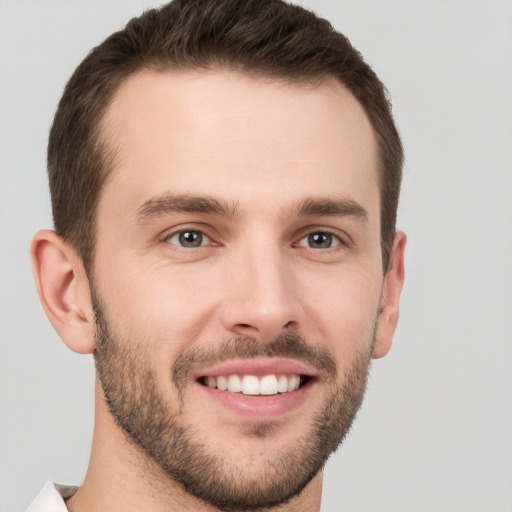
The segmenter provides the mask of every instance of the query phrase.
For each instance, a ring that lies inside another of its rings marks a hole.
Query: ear
[[[399,302],[404,280],[404,255],[406,243],[406,235],[402,232],[398,232],[394,239],[387,273],[384,280],[382,295],[379,314],[377,319],[376,332],[376,336],[373,353],[373,358],[379,358],[383,357],[390,351],[395,330],[397,326],[399,315]]]
[[[48,318],[55,329],[66,345],[72,350],[79,353],[85,354],[94,352],[94,317],[91,304],[88,280],[80,258],[72,247],[53,231],[44,229],[36,234],[31,245],[31,256],[33,273],[40,300]]]

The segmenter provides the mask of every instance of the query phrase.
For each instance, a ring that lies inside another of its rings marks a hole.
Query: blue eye
[[[315,249],[328,249],[337,246],[341,244],[341,240],[336,236],[330,233],[324,232],[316,232],[308,235],[303,238],[299,241],[298,245]]]
[[[210,239],[200,231],[194,230],[184,230],[176,233],[169,237],[168,241],[172,244],[180,246],[184,248],[195,248],[200,247],[210,242]]]

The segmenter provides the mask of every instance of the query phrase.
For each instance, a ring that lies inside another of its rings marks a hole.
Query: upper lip
[[[283,358],[266,358],[261,358],[246,360],[230,360],[197,372],[191,377],[195,380],[204,377],[211,377],[231,375],[235,374],[242,375],[254,375],[259,377],[271,374],[292,374],[313,377],[317,376],[318,372],[307,365],[301,362],[295,360]]]

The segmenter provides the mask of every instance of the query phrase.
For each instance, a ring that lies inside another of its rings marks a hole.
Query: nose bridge
[[[259,243],[254,240],[250,243],[244,244],[236,254],[230,270],[229,289],[226,294],[227,299],[223,306],[223,319],[225,328],[240,335],[246,335],[266,341],[271,339],[284,330],[296,328],[299,324],[301,309],[295,293],[292,270],[284,252],[274,239],[272,244],[267,237],[260,237]]]
[[[277,313],[285,309],[291,298],[290,268],[284,263],[282,253],[275,247],[268,247],[264,250],[260,250],[247,255],[249,277],[253,290],[250,299],[259,310]]]

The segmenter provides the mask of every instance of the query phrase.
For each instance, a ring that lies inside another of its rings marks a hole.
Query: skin
[[[182,354],[194,348],[215,350],[227,339],[238,336],[250,337],[264,344],[281,334],[297,333],[314,346],[326,349],[336,363],[338,385],[362,352],[379,359],[389,351],[398,319],[399,299],[404,277],[404,233],[396,234],[387,275],[383,276],[380,240],[380,200],[375,136],[362,107],[341,84],[328,80],[319,85],[291,85],[221,70],[206,72],[179,71],[160,73],[142,72],[128,78],[119,89],[102,125],[103,133],[116,152],[114,171],[103,189],[98,208],[94,283],[112,330],[123,340],[145,340],[160,391],[175,408],[180,402],[179,392],[169,378],[169,369]],[[66,503],[72,511],[191,510],[216,510],[186,493],[124,435],[109,413],[101,387],[97,382],[95,430],[89,470],[79,492]],[[328,397],[329,383],[318,377],[304,400],[279,416],[279,427],[260,440],[247,434],[247,427],[266,415],[243,417],[209,398],[199,386],[190,384],[182,396],[182,416],[213,453],[229,454],[233,461],[250,460],[250,472],[262,472],[275,450],[289,450],[310,430],[313,417]],[[51,231],[42,231],[33,239],[32,256],[37,287],[47,315],[68,347],[79,353],[95,352],[94,319],[88,280],[76,251]],[[214,198],[229,207],[225,213],[167,212],[141,216],[144,206],[171,194]],[[314,511],[320,508],[322,475],[320,471],[300,495],[278,510]],[[326,200],[358,206],[365,215],[298,212],[299,203]],[[197,248],[180,248],[176,234],[183,229],[202,231],[205,244]],[[333,247],[326,249],[307,246],[309,233],[332,233]]]

